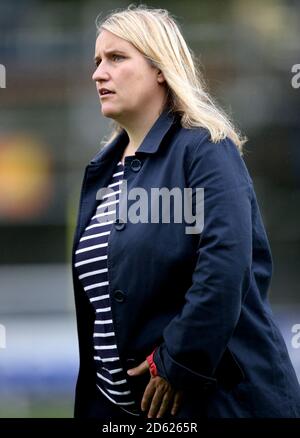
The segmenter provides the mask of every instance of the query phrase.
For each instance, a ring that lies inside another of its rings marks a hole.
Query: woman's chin
[[[118,112],[114,109],[108,106],[107,107],[104,103],[104,105],[102,105],[101,111],[103,115],[103,116],[108,117],[114,118],[114,116],[117,116]]]

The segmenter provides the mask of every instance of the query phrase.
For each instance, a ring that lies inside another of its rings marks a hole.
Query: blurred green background
[[[44,1],[2,0],[0,4],[0,63],[6,68],[6,88],[0,88],[0,333],[0,417],[72,417],[75,381],[78,368],[78,351],[70,264],[71,246],[84,167],[100,148],[100,142],[109,129],[109,121],[101,117],[98,97],[92,80],[96,15],[131,4],[124,1]],[[270,298],[277,321],[283,333],[295,368],[300,379],[300,348],[292,342],[294,325],[300,323],[300,297],[299,293],[300,267],[300,187],[299,106],[300,90],[292,87],[292,65],[299,63],[300,19],[300,2],[295,0],[238,0],[218,1],[214,0],[186,1],[173,0],[145,2],[148,6],[166,8],[176,17],[189,44],[201,62],[210,92],[230,115],[249,140],[245,148],[245,160],[252,176],[271,245],[274,261],[274,275],[271,286]]]

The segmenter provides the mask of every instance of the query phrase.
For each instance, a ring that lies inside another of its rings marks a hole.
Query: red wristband
[[[154,362],[153,357],[154,353],[156,349],[155,347],[155,349],[150,355],[146,357],[146,359],[148,362],[151,376],[154,377],[156,377],[158,375],[157,370],[157,368]]]

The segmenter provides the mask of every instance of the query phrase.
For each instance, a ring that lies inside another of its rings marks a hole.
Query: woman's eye
[[[115,60],[117,59],[115,58],[119,58],[122,59],[123,57],[123,56],[115,54],[113,56],[112,54],[112,58]]]
[[[124,56],[116,54],[114,54],[110,57],[114,60],[123,59],[124,57]],[[95,62],[95,66],[98,67],[100,65],[101,61],[101,59],[100,59],[96,61]]]

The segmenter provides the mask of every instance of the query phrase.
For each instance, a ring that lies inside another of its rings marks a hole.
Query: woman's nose
[[[92,76],[92,80],[96,81],[103,80],[107,80],[109,77],[108,72],[105,70],[104,70],[103,66],[99,65],[94,72]]]

